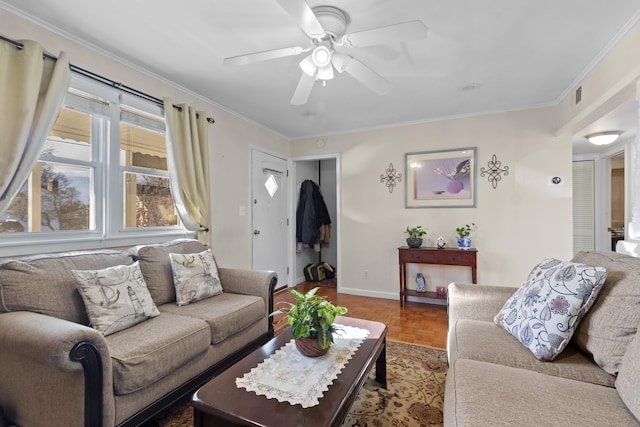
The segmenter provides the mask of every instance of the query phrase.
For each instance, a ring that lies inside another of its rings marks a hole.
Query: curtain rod
[[[71,70],[91,79],[115,88],[127,93],[157,104],[163,106],[164,104],[162,100],[133,88],[82,68],[69,63],[69,65]],[[23,49],[23,44],[19,42],[0,35],[0,39],[12,44],[19,49]],[[43,51],[43,57],[54,60],[58,58]],[[215,123],[215,120],[211,117],[207,117],[206,119],[209,124]],[[180,111],[182,111],[182,107],[174,104],[173,107],[176,108]]]

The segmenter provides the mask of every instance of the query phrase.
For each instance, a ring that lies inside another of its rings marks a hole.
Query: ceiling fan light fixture
[[[344,72],[351,58],[350,56],[339,52],[334,52],[331,61],[333,65],[339,73],[340,73]]]
[[[318,68],[315,64],[313,60],[312,55],[309,55],[303,59],[299,64],[300,68],[302,69],[304,73],[312,77],[315,77],[315,74]]]
[[[322,45],[316,47],[313,51],[311,55],[313,62],[316,66],[320,68],[325,67],[330,64],[332,55],[330,50],[326,46]]]
[[[585,138],[591,143],[595,145],[607,145],[612,143],[616,141],[620,136],[624,132],[620,131],[606,131],[604,132],[599,132],[586,135],[585,134]]]
[[[323,80],[330,80],[334,78],[334,73],[333,68],[331,64],[328,65],[323,67],[318,68],[317,74],[317,78]]]

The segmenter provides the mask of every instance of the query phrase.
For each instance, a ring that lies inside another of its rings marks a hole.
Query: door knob
[[[256,229],[256,230],[253,231],[254,236],[255,235],[259,235],[260,233],[260,231]]]

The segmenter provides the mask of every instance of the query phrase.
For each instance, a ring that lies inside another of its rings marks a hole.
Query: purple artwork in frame
[[[459,149],[412,153],[406,153],[406,208],[453,207],[476,207],[475,177],[476,173],[476,147]]]

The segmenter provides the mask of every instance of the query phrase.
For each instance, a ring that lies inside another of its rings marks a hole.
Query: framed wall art
[[[476,207],[476,147],[461,149],[406,153],[405,172],[405,183],[406,187],[405,200],[405,208],[429,208]]]

